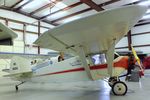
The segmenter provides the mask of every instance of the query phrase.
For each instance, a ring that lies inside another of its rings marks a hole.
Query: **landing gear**
[[[116,95],[125,95],[126,94],[128,89],[126,84],[124,82],[120,81],[121,80],[117,77],[110,77],[108,81],[109,86],[112,88],[112,92]]]
[[[108,81],[109,86],[112,87],[115,82],[120,81],[120,79],[116,77],[110,77]]]
[[[18,86],[16,84],[15,89],[16,87],[16,93],[18,90]]]
[[[126,84],[125,83],[121,81],[118,81],[114,83],[112,87],[112,92],[116,95],[125,95],[126,94],[128,89]]]
[[[18,92],[18,88],[19,90],[18,86],[26,82],[21,82],[21,83],[15,86],[16,92]]]

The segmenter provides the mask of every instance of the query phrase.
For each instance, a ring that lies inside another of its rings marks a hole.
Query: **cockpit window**
[[[93,55],[92,58],[93,62],[96,66],[98,64],[102,64],[106,63],[106,58],[105,54],[95,54],[97,55]]]
[[[93,64],[95,65],[107,63],[107,61],[105,53],[101,54],[96,54],[91,56]],[[119,54],[115,52],[114,55],[114,59],[120,56]]]

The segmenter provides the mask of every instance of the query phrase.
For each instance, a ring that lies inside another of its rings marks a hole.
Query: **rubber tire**
[[[114,94],[115,95],[122,96],[126,94],[128,90],[127,86],[124,82],[120,81],[118,81],[114,83],[112,87],[112,91]],[[121,88],[124,89],[121,87],[118,86],[120,85],[124,86],[124,88],[125,89],[123,93],[119,94],[121,93],[116,93],[116,90],[115,88],[119,88],[117,90],[120,91],[120,87]]]

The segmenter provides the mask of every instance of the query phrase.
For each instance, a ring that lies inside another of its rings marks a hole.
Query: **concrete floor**
[[[42,100],[142,100],[148,99],[150,96],[150,76],[147,75],[147,76],[141,79],[140,82],[127,82],[128,88],[129,88],[128,93],[124,96],[118,96],[112,95],[114,94],[110,92],[111,90],[107,83],[103,81],[87,82],[80,82],[60,84],[52,83],[47,84],[43,83],[26,83],[19,87],[20,91],[16,93],[15,91],[15,87],[14,87],[17,82],[11,81],[10,79],[4,78],[0,78],[0,100]]]

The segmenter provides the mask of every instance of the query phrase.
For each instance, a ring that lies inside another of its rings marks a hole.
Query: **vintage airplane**
[[[71,54],[73,54],[73,57],[64,60],[58,63],[57,60],[45,60],[41,62],[31,59],[18,56],[14,56],[11,61],[9,74],[4,76],[10,77],[15,80],[21,81],[21,83],[15,86],[18,91],[18,86],[28,81],[33,82],[62,82],[85,81],[93,81],[101,79],[105,77],[110,77],[109,83],[112,88],[113,93],[116,95],[125,95],[127,92],[127,86],[124,82],[120,81],[119,76],[128,66],[128,57],[119,57],[114,60],[114,53],[115,45],[138,21],[143,15],[146,11],[147,7],[136,5],[126,6],[109,10],[103,11],[94,15],[79,19],[57,27],[46,32],[39,37],[34,43],[44,48],[47,48]],[[98,54],[102,53],[105,54],[107,60],[107,64],[102,64],[94,65],[90,55]]]

